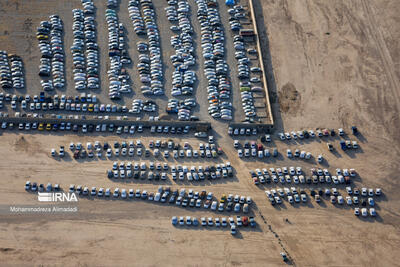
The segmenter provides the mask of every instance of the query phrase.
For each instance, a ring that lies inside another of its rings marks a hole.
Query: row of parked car
[[[257,114],[256,109],[254,103],[254,99],[253,92],[264,91],[260,86],[256,87],[251,83],[259,83],[260,79],[255,77],[253,78],[250,77],[251,73],[260,72],[259,68],[255,67],[250,68],[250,59],[248,58],[244,49],[244,41],[242,37],[238,35],[234,35],[234,42],[236,51],[235,54],[235,58],[237,59],[238,77],[240,80],[240,92],[242,104],[242,108],[244,112],[246,121],[252,121]]]
[[[107,118],[103,118],[102,116],[98,116],[99,121],[98,124],[93,124],[81,122],[78,123],[74,122],[68,122],[68,119],[83,119],[76,115],[63,116],[61,115],[51,114],[51,117],[57,119],[64,119],[67,120],[59,123],[22,122],[18,123],[1,121],[1,128],[13,130],[17,126],[20,130],[24,130],[26,126],[28,128],[25,130],[36,129],[41,131],[45,130],[50,131],[71,131],[75,132],[82,131],[83,133],[94,132],[115,132],[118,134],[134,134],[135,132],[142,133],[146,127],[142,124],[123,125],[124,126],[113,123],[107,122]],[[157,133],[169,134],[188,134],[193,128],[189,125],[184,126],[154,126]],[[214,154],[222,153],[222,149],[210,145],[205,147],[206,157],[214,157]],[[20,116],[19,112],[16,112],[16,117],[43,118],[43,114],[23,114]],[[8,113],[4,113],[0,112],[0,117],[8,117]]]
[[[69,193],[77,193],[80,195],[86,196],[109,197],[125,199],[140,199],[164,203],[174,204],[177,206],[203,208],[221,212],[225,211],[230,212],[230,211],[248,213],[252,201],[251,197],[240,196],[231,194],[227,197],[226,195],[222,195],[220,202],[218,206],[218,201],[213,200],[214,196],[212,192],[203,191],[199,192],[192,189],[187,190],[184,188],[172,191],[170,187],[165,187],[159,186],[159,187],[156,193],[146,191],[148,190],[130,189],[129,190],[117,188],[112,192],[110,188],[100,188],[92,187],[91,189],[79,185],[76,187],[72,183],[69,188]]]
[[[22,59],[18,56],[13,54],[9,55],[8,56],[6,51],[0,51],[0,84],[3,89],[8,89],[12,88],[17,89],[23,89],[25,86],[25,82]],[[9,63],[11,63],[11,68],[9,64]]]
[[[310,193],[317,203],[321,202],[321,197],[324,195],[329,198],[330,202],[333,204],[337,204],[342,205],[345,203],[349,206],[357,205],[361,205],[363,207],[367,206],[367,203],[370,207],[368,212],[368,208],[361,208],[361,213],[359,207],[354,207],[354,216],[360,216],[367,217],[369,213],[371,217],[377,216],[376,211],[374,207],[375,203],[374,199],[371,197],[363,199],[358,197],[358,189],[355,188],[354,191],[357,195],[342,197],[344,196],[339,195],[338,190],[335,188],[330,189],[326,188],[325,190],[321,189],[316,189],[318,190],[311,189]],[[290,204],[298,203],[300,202],[300,198],[297,192],[297,189],[292,187],[291,189],[287,188],[279,188],[275,190],[273,189],[270,191],[265,191],[266,195],[267,195],[269,200],[272,205],[281,204],[286,194],[287,200]],[[307,202],[307,195],[303,189],[301,192],[301,202]],[[376,190],[376,195],[380,197],[381,191],[378,187]],[[348,192],[353,190],[349,187],[345,188]],[[373,190],[369,189],[372,194],[368,194],[369,196],[373,196]],[[367,194],[363,194],[363,196],[367,196]]]
[[[137,43],[137,48],[139,52],[139,61],[137,65],[142,83],[141,90],[144,95],[163,95],[164,93],[162,58],[160,44],[160,36],[158,27],[156,21],[156,15],[152,0],[131,0],[128,7],[135,31],[139,35],[147,34],[148,42],[141,42]],[[139,11],[141,8],[142,14],[141,18]]]
[[[156,193],[150,192],[146,190],[135,189],[128,189],[130,190],[115,188],[113,191],[109,188],[104,189],[103,187],[99,188],[94,187],[90,188],[85,186],[70,184],[68,191],[70,193],[76,193],[83,196],[102,197],[109,197],[125,199],[139,199],[164,203],[174,204],[177,206],[203,208],[221,212],[226,211],[228,212],[233,211],[237,213],[241,212],[245,213],[249,213],[249,207],[252,203],[252,198],[243,196],[229,194],[229,196],[223,194],[219,202],[215,200],[212,192],[203,191],[199,192],[192,189],[187,190],[184,188],[172,191],[170,187],[159,187]],[[25,190],[35,192],[57,192],[62,190],[58,183],[53,186],[50,182],[47,185],[28,182],[25,183]]]
[[[135,33],[138,35],[145,35],[146,33],[144,22],[144,21],[141,15],[139,5],[139,1],[137,0],[130,0],[128,4],[128,10],[130,19],[131,18]]]
[[[254,105],[253,91],[257,91],[257,88],[253,88],[252,84],[249,82],[259,82],[259,80],[253,79],[250,77],[251,73],[255,73],[260,71],[260,69],[256,67],[250,68],[249,64],[251,63],[250,59],[246,56],[246,46],[243,37],[239,35],[235,35],[233,39],[234,43],[235,53],[235,57],[237,60],[238,77],[241,81],[240,84],[240,92],[242,104],[242,108],[245,114],[247,120],[252,120],[256,115],[256,109]],[[235,5],[231,8],[227,10],[230,16],[229,21],[232,32],[236,32],[240,30],[242,26],[241,25],[240,18],[245,18],[244,9],[241,5]],[[253,50],[249,50],[250,53],[254,53]]]
[[[206,158],[216,158],[223,151],[219,149],[217,150],[214,146],[210,146],[203,149],[197,150],[175,150],[163,150],[162,152],[158,149],[154,149],[153,153],[150,149],[138,148],[132,148],[134,147],[126,148],[116,148],[112,149],[111,146],[104,150],[106,157],[111,158],[113,155],[117,157],[122,156],[128,156],[132,157],[136,155],[136,156],[141,157],[143,154],[145,157],[149,157],[152,155],[157,158],[161,156],[165,158],[169,158],[171,153],[173,158],[175,159],[187,157],[188,158],[200,158],[198,157]],[[97,148],[94,150],[88,150],[87,153],[85,149],[79,150],[74,151],[74,158],[85,158],[87,154],[89,158],[93,158],[95,150],[97,157],[102,157],[102,152],[101,148]],[[120,130],[118,128],[117,132]]]
[[[106,18],[108,30],[108,53],[110,61],[110,66],[108,71],[107,71],[109,83],[109,95],[110,99],[120,99],[122,93],[132,93],[132,88],[130,84],[130,77],[124,66],[132,63],[125,46],[125,32],[123,24],[119,23],[117,15],[116,10],[112,9],[106,9]]]
[[[86,74],[87,82],[86,87],[89,89],[100,89],[100,81],[98,67],[99,69],[99,54],[96,33],[96,28],[94,10],[95,9],[94,4],[92,0],[82,0],[82,4],[84,9],[85,18],[84,16],[85,34],[85,38],[86,60]]]
[[[57,89],[63,89],[65,86],[65,59],[64,46],[62,37],[63,33],[63,23],[57,14],[50,16],[51,31],[50,29],[50,40],[52,56],[51,61],[51,72],[53,87]],[[42,88],[45,89],[45,87]]]
[[[171,26],[172,31],[176,32],[176,34],[171,36],[170,44],[175,50],[175,54],[170,57],[171,60],[175,69],[172,75],[172,88],[171,95],[175,97],[180,96],[193,95],[193,87],[197,79],[196,74],[193,70],[189,69],[196,64],[192,33],[193,35],[193,28],[190,21],[190,7],[187,0],[181,0],[179,1],[170,1],[169,6],[165,8],[167,17],[170,22],[178,22],[178,25]],[[172,99],[168,102],[167,111],[169,113],[178,113],[178,120],[190,120],[191,109],[197,105],[193,98],[186,99],[183,101],[179,101],[176,99]]]
[[[360,216],[364,217],[368,217],[368,213],[371,217],[376,217],[377,215],[375,208],[369,208],[369,210],[366,208],[361,208],[361,211],[359,207],[355,207],[354,210],[355,217],[356,216],[362,215]]]
[[[107,0],[107,8],[114,8],[114,9],[118,7],[118,0]]]
[[[125,113],[138,114],[143,111],[148,112],[155,112],[158,107],[154,101],[148,100],[134,99],[132,103],[132,109],[130,109],[126,106],[119,106],[115,104],[98,104],[96,95],[81,93],[80,95],[70,96],[62,95],[61,97],[57,95],[51,96],[46,96],[44,92],[41,92],[39,96],[35,94],[32,99],[30,95],[20,96],[8,94],[5,97],[3,93],[0,93],[0,98],[1,108],[3,99],[7,101],[11,101],[11,105],[12,109],[16,109],[19,101],[22,109],[39,110],[45,111],[50,110],[60,110],[75,111],[101,113]]]
[[[72,9],[73,19],[73,23],[72,27],[73,33],[73,43],[71,47],[70,46],[70,51],[73,57],[73,70],[75,89],[78,90],[83,90],[87,88],[86,62],[85,61],[85,34],[87,31],[88,35],[92,35],[93,30],[90,29],[88,22],[85,22],[85,18],[83,10],[79,9]],[[85,30],[85,26],[87,27]]]
[[[152,153],[156,157],[160,156],[161,152],[160,149],[164,149],[162,153],[164,157],[169,158],[171,149],[174,158],[180,158],[187,157],[191,158],[204,157],[217,157],[218,155],[223,153],[221,148],[216,146],[215,144],[205,143],[199,143],[199,150],[192,149],[186,141],[183,148],[178,144],[174,144],[171,140],[168,143],[158,140],[154,143],[151,139],[149,143],[149,148],[154,149],[153,152],[149,149],[145,148],[140,139],[135,142],[132,140],[128,142],[124,141],[122,143],[114,142],[113,147],[115,156],[123,155],[135,156],[135,148],[137,156],[142,156],[143,154],[148,158]],[[108,142],[104,142],[103,147],[98,140],[93,144],[89,141],[86,145],[87,150],[103,151],[107,151],[107,156],[112,157],[112,146]],[[71,142],[69,146],[71,151],[80,151],[85,149],[81,143],[76,143]],[[133,132],[137,129],[133,125]],[[143,131],[143,128],[137,130]],[[186,127],[185,130],[190,131]]]
[[[182,149],[187,150],[194,149],[194,147],[189,144],[189,142],[184,143],[183,148],[179,143],[175,143],[172,139],[165,141],[158,139],[156,141],[152,140],[149,141],[148,148],[153,149],[158,149],[160,148],[165,149],[178,150]],[[116,141],[113,143],[112,147],[117,148],[141,148],[145,149],[145,146],[141,140],[137,139],[136,141],[133,140],[120,142]],[[112,146],[107,142],[103,142],[103,147],[99,141],[95,141],[94,143],[90,142],[86,143],[86,149],[98,148],[102,148],[105,150]],[[80,143],[76,143],[70,142],[70,150],[81,150],[84,146]],[[199,143],[199,149],[202,150],[206,149],[210,149],[211,144]]]
[[[355,177],[356,173],[355,169],[336,169],[335,175],[331,175],[328,169],[319,169],[311,168],[309,177],[303,171],[301,167],[292,167],[273,168],[267,169],[267,168],[252,170],[250,171],[250,175],[252,180],[255,185],[274,182],[275,183],[279,182],[282,184],[288,183],[289,184],[293,182],[295,184],[312,184],[324,183],[345,184],[349,184],[351,177]]]
[[[63,33],[63,24],[58,15],[52,15],[49,17],[50,21],[42,21],[37,29],[37,38],[39,42],[38,46],[41,53],[41,56],[39,68],[39,76],[42,77],[41,84],[44,91],[51,91],[55,88],[62,89],[65,85],[65,57],[62,37]],[[48,79],[51,75],[53,79]]]
[[[173,180],[183,180],[186,178],[189,181],[196,181],[208,179],[208,180],[231,177],[233,176],[233,169],[229,162],[225,164],[218,164],[215,166],[191,166],[191,167],[179,165],[172,165],[170,170],[172,175]],[[148,167],[145,162],[119,162],[121,163],[115,162],[113,164],[112,170],[107,170],[107,174],[108,178],[133,178],[137,178],[146,179],[146,174],[148,179],[153,179],[153,177],[146,173],[147,168],[151,171],[158,170],[161,174],[161,180],[165,180],[169,167],[168,163],[155,162],[150,162]],[[156,181],[158,176],[154,176]],[[160,179],[159,175],[157,179]]]
[[[186,179],[189,181],[201,181],[206,179],[213,180],[223,178],[233,177],[233,171],[232,167],[228,161],[226,164],[218,164],[215,166],[206,166],[204,169],[203,166],[197,166],[199,167],[193,166],[190,169],[186,166],[176,165],[178,166],[171,166],[172,179],[175,180],[179,179],[181,181]]]
[[[142,179],[142,180],[146,179],[151,180],[155,180],[157,181],[161,179],[161,180],[165,181],[167,178],[167,172],[163,171],[151,171],[153,170],[145,171],[140,171],[130,170],[119,169],[115,170],[107,170],[107,177],[110,179],[115,178],[113,179],[120,178],[122,179],[127,178]]]
[[[232,135],[236,136],[240,135],[242,136],[246,135],[248,136],[253,135],[257,135],[259,133],[257,129],[258,128],[244,128],[246,127],[238,128],[234,128],[230,126],[228,128],[228,134],[232,136]],[[270,141],[271,141],[270,137],[269,140]]]
[[[167,171],[171,170],[172,173],[177,172],[182,172],[185,174],[199,172],[197,173],[219,172],[223,172],[225,176],[233,176],[232,167],[229,161],[223,164],[210,165],[203,167],[202,165],[198,166],[193,165],[190,167],[183,165],[171,165],[171,169],[167,162],[155,162],[151,161],[147,166],[146,162],[137,162],[125,161],[127,162],[122,161],[120,162],[114,161],[112,166],[112,170],[140,170],[144,171],[148,169],[150,170]],[[94,146],[95,149],[100,147],[99,146]],[[94,149],[91,145],[89,149]]]
[[[121,166],[117,166],[117,168],[111,170],[107,170],[107,177],[111,179],[114,178],[127,178],[155,180],[167,180],[167,174],[166,163],[155,166],[150,163],[148,172],[145,168],[148,168],[143,166],[143,162],[135,164],[129,168],[126,166],[125,168],[121,168]],[[201,181],[206,179],[211,180],[218,179],[223,177],[226,178],[233,175],[231,169],[224,168],[224,169],[212,171],[205,169],[199,170],[197,173],[196,169],[192,169],[188,172],[178,171],[178,168],[174,169],[171,166],[171,171],[172,179],[175,180],[179,179],[181,181],[185,180],[190,181]]]
[[[246,16],[244,9],[244,7],[240,5],[235,5],[228,9],[228,13],[230,16],[229,21],[230,27],[232,31],[237,32],[242,28],[242,25],[240,20],[241,18],[245,18]]]
[[[336,133],[335,129],[324,129],[308,130],[285,132],[286,133],[281,132],[277,134],[280,140],[284,141],[285,140],[290,140],[295,139],[293,140],[304,139],[313,138],[317,137],[317,136],[321,138],[323,137],[336,136],[337,133],[340,136],[345,136],[346,134],[343,128],[339,128]],[[354,136],[358,134],[358,130],[356,126],[351,126],[351,130]]]
[[[132,109],[128,111],[130,112],[128,113],[140,114],[142,111],[147,112],[155,112],[157,109],[157,103],[151,100],[144,100],[135,98],[132,102]]]
[[[191,121],[195,121],[199,120],[198,117],[191,115],[191,111],[197,104],[195,99],[193,98],[187,98],[183,100],[179,100],[174,98],[170,98],[167,105],[166,112],[170,114],[173,113],[177,113],[178,115],[178,119],[182,121],[186,121],[190,120]]]
[[[299,149],[295,149],[293,153],[292,150],[293,149],[287,149],[286,153],[287,157],[291,159],[292,158],[298,158],[302,159],[309,160],[313,157],[312,156],[311,152],[307,152],[303,150],[302,151]],[[319,154],[317,157],[317,161],[320,163],[322,163],[324,159],[322,154]]]
[[[5,89],[9,89],[13,87],[12,79],[12,75],[9,63],[8,56],[7,52],[2,50],[0,52],[0,83],[2,88]]]
[[[58,131],[69,131],[86,133],[91,132],[114,132],[114,130],[117,134],[128,133],[143,132],[144,128],[143,125],[121,126],[117,126],[112,123],[100,123],[96,125],[83,123],[73,123],[69,122],[53,123],[26,122],[21,122],[15,124],[11,122],[1,122],[1,129],[5,130],[6,129],[13,130],[16,126],[20,130]],[[179,127],[175,132],[183,133],[182,127]],[[38,115],[37,113],[33,115]]]
[[[39,184],[35,182],[27,181],[26,180],[25,187],[24,185],[26,191],[39,192],[58,192],[62,190],[59,184],[54,184],[54,186],[50,183],[49,182],[46,186],[43,184]]]
[[[40,94],[32,96],[28,94],[24,95],[17,95],[5,94],[2,92],[0,92],[0,100],[10,101],[14,101],[23,103],[24,100],[26,104],[32,103],[30,102],[37,103],[52,103],[55,105],[60,106],[60,104],[73,103],[77,103],[75,104],[82,103],[80,104],[89,103],[97,103],[97,96],[94,94],[90,94],[82,93],[79,95],[71,96],[63,95],[59,96],[58,94],[54,95],[48,95],[44,92],[40,92]]]
[[[249,225],[252,227],[256,227],[256,223],[254,217],[250,216],[251,217],[243,216],[236,216],[236,223],[234,217],[229,217],[228,219],[225,217],[220,218],[218,217],[215,218],[211,217],[205,218],[207,217],[201,217],[201,226],[207,227],[205,226],[211,227],[215,225],[217,227],[227,227],[229,223],[232,236],[236,234],[236,226],[240,227],[242,226],[246,227]],[[188,216],[184,217],[185,216],[176,217],[178,216],[172,216],[171,221],[172,225],[177,226],[196,226],[200,225],[199,220],[195,217]]]
[[[83,7],[83,11],[85,15],[94,15],[95,13],[95,7],[93,1],[94,0],[81,0],[82,5]]]
[[[373,198],[374,194],[377,196],[380,196],[382,192],[380,188],[376,188],[375,193],[373,189],[371,189],[363,188],[361,194],[357,188],[346,187],[346,191],[350,195],[343,197],[336,188],[326,188],[310,189],[310,195],[314,198],[317,203],[321,202],[321,197],[325,196],[329,199],[332,204],[336,204],[342,205],[346,203],[348,206],[357,205],[375,207],[375,202]],[[307,194],[304,189],[300,189],[300,190],[295,187],[290,188],[286,187],[284,188],[278,188],[264,191],[267,197],[272,205],[281,204],[283,200],[287,200],[291,204],[303,202],[304,203],[308,201]],[[359,197],[360,194],[362,197]]]
[[[277,148],[273,148],[271,153],[270,148],[264,148],[259,150],[255,148],[246,148],[242,149],[238,149],[238,157],[241,158],[246,158],[253,157],[253,158],[257,157],[260,159],[265,158],[276,157],[278,156],[278,152]]]
[[[273,148],[271,153],[270,149],[265,147],[260,143],[261,144],[258,144],[254,141],[250,142],[246,141],[242,146],[239,140],[234,140],[234,148],[238,149],[238,154],[239,158],[247,157],[246,158],[250,157],[267,158],[273,156],[273,157],[277,157],[278,156],[278,152],[277,148]]]
[[[205,61],[204,66],[204,74],[208,81],[207,91],[209,104],[208,111],[211,117],[215,119],[220,118],[224,120],[232,120],[232,104],[230,100],[231,92],[231,83],[228,76],[228,65],[225,59],[225,41],[224,30],[221,21],[216,1],[198,0],[196,1],[198,8],[197,13],[197,17],[201,27],[201,40],[202,54]]]

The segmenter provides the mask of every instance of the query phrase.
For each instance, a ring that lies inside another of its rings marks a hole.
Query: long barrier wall
[[[262,71],[262,80],[264,85],[266,102],[266,111],[269,119],[269,123],[266,124],[270,124],[268,128],[273,128],[274,122],[269,96],[269,92],[267,84],[266,74],[263,59],[263,54],[258,33],[258,29],[254,10],[253,0],[247,0],[249,1],[249,5],[252,22],[255,35],[256,42],[257,48],[259,55],[259,59],[260,67]]]

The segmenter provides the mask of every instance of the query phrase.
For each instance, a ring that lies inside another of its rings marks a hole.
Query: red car
[[[243,226],[248,226],[249,221],[247,216],[243,216],[245,217],[242,217],[242,222]]]

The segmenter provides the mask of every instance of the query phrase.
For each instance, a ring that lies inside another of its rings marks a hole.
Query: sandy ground
[[[226,136],[226,125],[212,122],[219,142],[226,154],[216,162],[229,160],[238,172],[232,181],[197,184],[177,184],[169,179],[165,184],[175,188],[183,187],[211,191],[217,195],[229,193],[253,196],[255,203],[252,210],[258,224],[256,230],[240,230],[238,237],[232,237],[227,230],[195,228],[175,228],[169,223],[172,215],[217,216],[214,212],[196,211],[139,201],[108,201],[97,199],[80,199],[78,215],[14,215],[0,214],[0,265],[46,265],[74,266],[78,265],[135,266],[272,266],[283,265],[279,252],[286,251],[296,266],[398,266],[395,255],[400,246],[400,200],[398,192],[399,146],[400,142],[399,125],[399,24],[396,11],[400,8],[399,1],[277,1],[255,0],[260,25],[266,25],[261,32],[263,46],[270,55],[265,58],[277,131],[287,131],[322,127],[347,129],[356,124],[362,133],[358,138],[361,148],[357,153],[328,153],[324,142],[315,141],[283,143],[275,140],[271,146],[283,153],[288,148],[302,148],[316,155],[323,153],[328,163],[319,167],[338,168],[355,168],[360,176],[354,181],[357,187],[382,187],[384,194],[377,203],[378,218],[360,219],[355,217],[350,208],[333,206],[325,199],[320,206],[313,200],[305,205],[284,205],[274,208],[267,202],[263,190],[252,185],[248,173],[249,169],[268,167],[301,166],[305,169],[316,166],[315,162],[293,161],[283,157],[268,161],[240,160],[232,147],[232,139]],[[66,188],[70,183],[101,187],[139,188],[155,191],[160,182],[132,183],[112,182],[105,177],[105,170],[111,167],[112,160],[75,161],[68,158],[60,162],[50,157],[49,152],[52,147],[67,146],[71,141],[84,143],[96,140],[112,142],[121,138],[112,136],[52,135],[35,133],[3,132],[0,137],[0,172],[0,202],[2,206],[37,204],[36,195],[24,192],[23,185],[27,179],[41,183],[59,183]],[[0,1],[0,16],[4,22],[0,27],[1,48],[21,55],[25,63],[29,92],[38,92],[37,63],[39,59],[33,35],[38,22],[53,13],[59,13],[69,29],[71,11],[79,2],[63,2],[34,1],[39,4],[28,7],[25,1]],[[136,36],[131,28],[127,26],[131,49]],[[102,1],[95,1],[98,18],[102,18],[101,9]],[[101,20],[97,19],[99,26],[99,38],[104,40],[105,32],[101,33]],[[205,162],[184,161],[189,165],[199,165]],[[133,136],[145,141],[156,137]],[[338,148],[338,138],[329,140]],[[196,145],[198,140],[183,137]],[[345,193],[341,185],[338,191]],[[107,93],[101,90],[102,98]],[[136,70],[131,68],[132,77]]]

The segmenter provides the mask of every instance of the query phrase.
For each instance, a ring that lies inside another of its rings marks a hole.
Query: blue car
[[[255,227],[256,225],[256,221],[255,223],[254,217],[250,217],[249,220],[250,225],[251,227]]]
[[[178,221],[177,217],[175,216],[173,216],[171,221],[172,223],[172,225],[177,225]]]
[[[342,140],[341,139],[340,144],[342,150],[346,150],[347,148],[346,144],[344,140]]]

